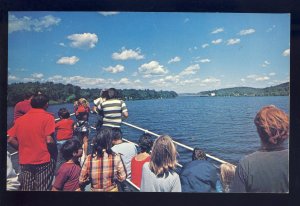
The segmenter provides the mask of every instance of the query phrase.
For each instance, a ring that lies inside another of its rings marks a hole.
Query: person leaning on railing
[[[289,137],[289,119],[288,115],[278,108],[272,105],[262,108],[257,114],[254,120],[261,143],[261,148],[257,151],[243,158],[239,163],[236,170],[234,179],[229,192],[288,192],[289,190],[288,171],[289,165],[287,144],[286,143]]]

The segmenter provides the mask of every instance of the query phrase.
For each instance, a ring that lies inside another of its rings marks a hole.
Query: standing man
[[[99,104],[98,109],[103,111],[104,116],[103,121],[103,126],[106,127],[120,128],[120,126],[122,122],[122,117],[127,118],[128,116],[128,111],[125,102],[122,100],[117,99],[118,94],[116,89],[114,88],[109,88],[107,92],[107,100]]]
[[[33,97],[33,94],[30,92],[26,92],[24,95],[24,100],[17,103],[14,108],[14,121],[15,123],[16,119],[22,116],[28,112],[31,108],[31,106],[30,102],[32,97]]]
[[[16,120],[14,126],[8,130],[8,143],[13,147],[19,151],[19,162],[21,170],[19,177],[21,191],[45,191],[50,189],[54,174],[57,153],[57,149],[53,137],[55,129],[55,123],[54,116],[46,111],[49,99],[44,94],[34,96],[31,100],[31,104],[32,108],[27,113]]]

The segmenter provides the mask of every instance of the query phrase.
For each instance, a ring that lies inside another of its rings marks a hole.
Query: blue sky
[[[36,81],[42,82],[69,83],[85,88],[107,88],[114,87],[119,89],[130,88],[141,89],[172,90],[179,93],[188,92],[197,92],[215,89],[242,86],[246,86],[260,88],[275,85],[289,81],[290,71],[290,14],[193,13],[173,12],[175,13],[159,12],[9,12],[8,57],[8,83]]]

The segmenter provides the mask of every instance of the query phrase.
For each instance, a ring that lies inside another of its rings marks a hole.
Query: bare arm
[[[7,142],[8,140],[9,145],[11,145],[14,149],[18,150],[19,143],[18,142],[18,141],[16,137],[10,137],[9,135]]]
[[[127,112],[123,112],[123,116],[124,118],[128,118],[128,112],[126,111]]]

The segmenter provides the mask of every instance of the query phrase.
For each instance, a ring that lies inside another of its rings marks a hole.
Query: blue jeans
[[[55,174],[56,174],[58,170],[62,163],[66,162],[65,161],[63,157],[61,152],[60,151],[62,147],[62,145],[68,140],[60,140],[62,141],[57,141],[58,156],[57,159],[55,170]]]

